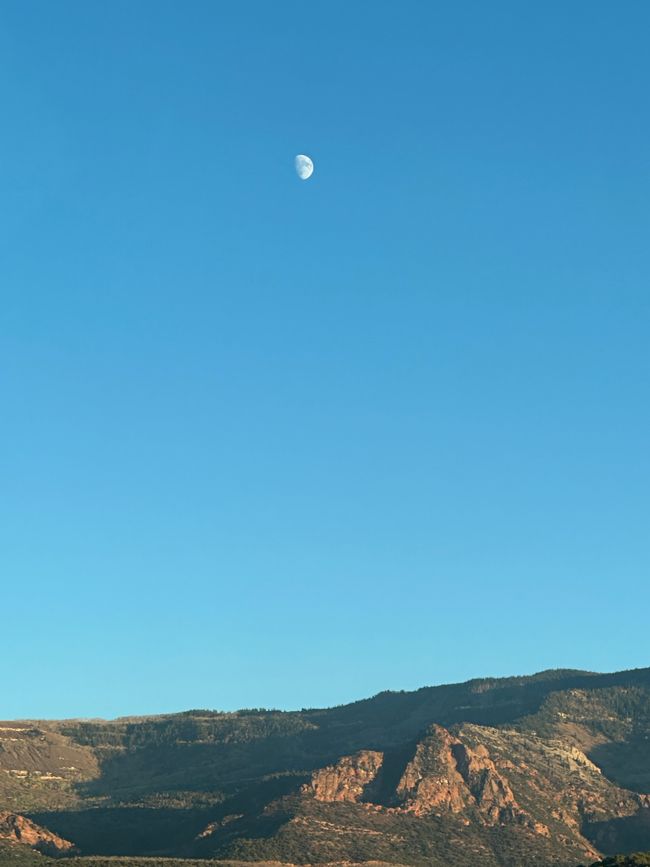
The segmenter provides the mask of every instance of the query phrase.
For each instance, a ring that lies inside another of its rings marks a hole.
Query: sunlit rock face
[[[0,812],[0,839],[11,843],[27,845],[45,854],[59,855],[74,852],[75,848],[73,844],[21,815],[8,812]]]
[[[335,765],[324,768],[314,773],[309,785],[305,787],[304,791],[311,791],[317,800],[327,802],[357,802],[362,798],[364,791],[374,780],[383,762],[383,753],[375,751],[365,750],[351,756],[344,757]]]

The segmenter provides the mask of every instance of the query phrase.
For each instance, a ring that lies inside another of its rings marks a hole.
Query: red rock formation
[[[436,725],[431,728],[431,735],[418,743],[415,755],[406,767],[397,787],[396,794],[401,804],[400,809],[420,816],[428,813],[449,811],[456,813],[466,810],[473,801],[462,777],[458,771],[452,749],[459,742],[443,727]]]
[[[336,765],[327,767],[315,772],[312,776],[311,783],[302,788],[304,792],[312,792],[316,800],[331,802],[337,801],[358,802],[363,794],[365,787],[374,780],[383,762],[383,753],[369,750],[364,750],[354,755],[342,758]]]
[[[14,843],[22,843],[47,854],[71,854],[75,849],[75,845],[21,815],[8,812],[0,812],[0,839]]]
[[[499,772],[486,747],[481,744],[470,747],[440,725],[433,725],[427,736],[417,744],[415,754],[404,770],[395,791],[398,806],[390,808],[392,812],[405,812],[420,816],[448,812],[465,815],[468,820],[488,825],[507,824],[525,825],[537,834],[548,836],[550,831],[544,823],[534,820],[518,804],[508,782]],[[311,793],[316,800],[327,802],[359,802],[382,768],[384,755],[374,751],[362,751],[354,755],[342,758],[338,763],[315,772],[309,784],[303,787],[303,794]]]
[[[398,785],[396,794],[401,802],[401,809],[419,815],[449,811],[455,813],[466,812],[485,824],[515,823],[525,824],[534,830],[535,824],[517,802],[507,781],[498,771],[485,746],[479,745],[472,749],[441,726],[433,725],[428,736],[418,744],[415,756],[407,766]],[[548,829],[537,823],[540,833],[546,834]]]
[[[458,741],[451,747],[458,771],[488,824],[495,824],[511,821],[520,821],[524,814],[519,806],[507,781],[500,775],[485,746],[479,744],[474,750]]]

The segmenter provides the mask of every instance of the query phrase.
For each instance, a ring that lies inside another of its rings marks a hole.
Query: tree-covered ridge
[[[467,865],[480,862],[487,867],[518,867],[533,858],[535,863],[563,867],[594,861],[597,855],[650,847],[650,753],[650,668],[605,675],[571,670],[546,671],[530,677],[488,678],[406,692],[387,692],[341,707],[286,712],[260,709],[226,713],[201,709],[149,718],[0,724],[0,805],[35,821],[75,844],[85,857],[173,857],[322,864],[335,861],[379,861],[417,865]],[[334,777],[354,772],[356,755],[373,752],[376,777],[367,784]],[[321,774],[317,798],[309,781]]]

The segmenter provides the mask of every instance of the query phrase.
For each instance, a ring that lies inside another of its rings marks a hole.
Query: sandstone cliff
[[[434,723],[423,738],[416,743],[391,791],[387,789],[386,769],[396,764],[389,752],[361,751],[312,774],[311,782],[302,789],[303,795],[325,803],[345,802],[357,804],[366,809],[394,815],[407,814],[420,818],[454,816],[464,825],[479,827],[517,827],[528,834],[561,841],[587,858],[596,858],[599,852],[582,833],[590,824],[633,817],[648,808],[650,801],[647,795],[627,791],[604,777],[599,768],[579,749],[558,740],[545,740],[527,733],[468,724],[448,729]]]
[[[27,845],[45,854],[55,855],[70,854],[74,852],[75,848],[73,844],[21,815],[8,812],[0,812],[0,839],[11,843]]]
[[[396,794],[402,801],[402,809],[421,815],[446,809],[456,812],[466,812],[468,816],[488,824],[497,824],[505,822],[519,822],[534,827],[535,823],[518,804],[506,779],[499,773],[484,744],[477,744],[475,748],[470,747],[439,725],[433,725],[430,734],[417,745],[415,756],[408,765],[398,785]]]
[[[650,669],[601,675],[566,670],[541,673],[529,678],[485,679],[403,693],[386,693],[342,707],[286,713],[260,710],[228,714],[201,710],[167,716],[113,720],[15,721],[0,723],[0,804],[6,815],[21,816],[74,843],[87,855],[170,856],[317,863],[340,861],[398,861],[415,865],[518,867],[525,862],[560,867],[596,860],[597,854],[650,849]],[[29,836],[29,826],[9,822],[4,839]]]
[[[374,781],[383,761],[383,753],[375,751],[363,750],[352,756],[342,758],[336,765],[323,768],[312,775],[311,783],[304,788],[306,792],[311,791],[317,800],[327,802],[359,802],[367,786]]]

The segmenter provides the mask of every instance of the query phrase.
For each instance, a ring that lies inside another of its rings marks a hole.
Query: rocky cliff
[[[250,711],[228,714],[206,711],[137,720],[0,723],[0,810],[24,817],[89,855],[172,856],[290,862],[296,864],[370,860],[432,867],[517,867],[529,863],[574,867],[610,853],[650,848],[650,669],[602,675],[571,671],[544,672],[532,677],[477,681],[404,693],[386,693],[344,707],[296,712]]]
[[[7,812],[0,812],[0,840],[11,843],[27,845],[45,854],[54,855],[72,854],[76,849],[73,844],[48,830],[40,826],[21,815]]]
[[[479,742],[473,749],[441,726],[434,725],[429,735],[417,745],[415,756],[406,768],[397,788],[396,795],[403,803],[402,809],[410,811],[418,815],[434,812],[439,814],[446,809],[456,813],[463,813],[474,820],[493,825],[508,822],[534,823],[517,802],[508,781],[498,770],[485,744]]]
[[[302,789],[304,793],[311,791],[317,800],[327,802],[345,801],[352,802],[358,802],[362,797],[365,790],[375,779],[381,767],[383,760],[382,752],[363,750],[352,756],[344,757],[335,765],[318,770],[312,776],[309,786]]]
[[[466,827],[510,829],[526,835],[553,841],[555,848],[566,851],[567,862],[571,857],[592,860],[600,855],[589,835],[589,828],[650,815],[650,796],[626,790],[604,776],[595,763],[576,747],[555,739],[546,740],[530,733],[469,724],[447,728],[435,723],[412,748],[410,758],[402,756],[402,771],[395,776],[395,760],[390,751],[361,751],[313,773],[309,784],[302,787],[302,795],[326,803],[349,802],[376,814],[438,818],[452,817]],[[394,786],[387,785],[385,770],[390,768],[394,778]]]

